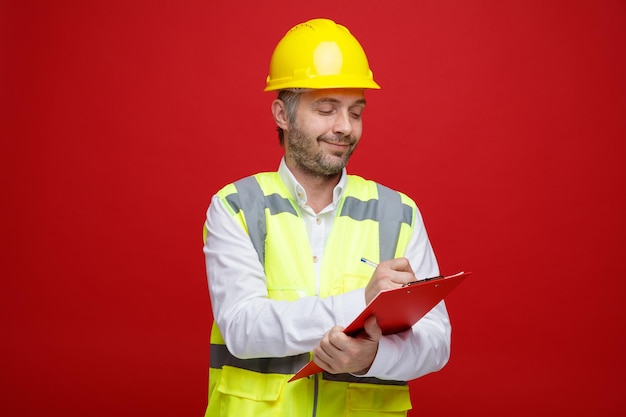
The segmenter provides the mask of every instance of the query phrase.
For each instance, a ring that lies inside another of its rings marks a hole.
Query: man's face
[[[329,177],[339,174],[346,165],[349,158],[356,147],[362,133],[362,113],[365,107],[364,91],[356,89],[330,89],[328,90],[318,90],[302,93],[300,99],[296,113],[295,123],[291,124],[287,132],[285,144],[285,157],[289,166],[311,176],[318,177]]]

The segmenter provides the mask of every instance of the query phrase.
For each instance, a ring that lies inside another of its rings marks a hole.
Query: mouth
[[[319,141],[325,143],[321,147],[326,150],[323,152],[330,156],[332,156],[337,158],[344,159],[351,153],[351,147],[349,143],[341,142],[326,141],[322,140],[323,141]]]
[[[347,149],[349,146],[349,144],[343,143],[329,142],[323,141],[324,143],[332,149]]]
[[[333,149],[342,150],[343,150],[347,149],[353,145],[353,141],[344,141],[330,140],[322,138],[321,139],[320,137],[319,142],[323,142],[327,145]]]

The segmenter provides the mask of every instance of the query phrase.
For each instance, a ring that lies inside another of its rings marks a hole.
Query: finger
[[[396,272],[390,276],[391,281],[395,283],[396,284],[403,285],[409,282],[415,281],[416,280],[415,275],[411,272]]]
[[[393,270],[395,271],[404,272],[408,272],[413,273],[409,260],[406,258],[402,257],[400,258],[395,258],[388,261],[388,267]]]
[[[319,348],[315,348],[317,349],[314,349],[313,362],[315,363],[323,369],[328,371],[332,368],[329,363],[323,351],[322,352]]]
[[[320,355],[322,355],[323,359],[328,362],[341,352],[341,348],[342,344],[339,339],[339,335],[344,335],[343,328],[335,326],[325,334],[320,342],[316,348],[316,352]]]
[[[336,355],[328,350],[335,351],[335,347],[327,343],[318,345],[313,351],[313,361],[324,370],[334,374],[338,372],[334,365],[336,361],[335,356]]]
[[[333,354],[344,350],[344,347],[349,337],[343,332],[343,328],[336,326],[331,329],[327,334],[328,338],[328,341],[330,345],[329,349],[333,349]]]
[[[382,336],[382,331],[377,322],[376,317],[372,315],[366,319],[364,325],[364,329],[367,336],[370,340],[377,342]]]

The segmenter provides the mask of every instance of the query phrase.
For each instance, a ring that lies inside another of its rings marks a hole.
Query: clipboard
[[[344,333],[351,336],[358,334],[363,328],[367,318],[374,314],[384,335],[395,334],[409,329],[459,285],[463,281],[469,276],[472,272],[460,272],[453,275],[428,278],[412,282],[395,289],[381,291],[365,308],[352,323],[344,329]],[[312,375],[323,370],[311,360],[307,365],[300,369],[288,382]]]

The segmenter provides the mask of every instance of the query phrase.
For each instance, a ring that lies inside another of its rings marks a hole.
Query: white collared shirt
[[[304,297],[292,302],[268,299],[264,270],[247,234],[235,221],[217,196],[213,196],[207,215],[206,225],[208,233],[204,249],[210,294],[214,317],[230,352],[239,358],[280,357],[310,352],[318,344],[325,332],[334,326],[347,326],[365,307],[364,288],[338,295],[322,298],[316,296]],[[383,379],[409,380],[440,369],[448,361],[451,329],[445,305],[442,301],[409,331],[381,338],[377,355],[366,377],[373,376]],[[277,172],[299,206],[306,227],[318,281],[324,247],[332,226],[337,206],[346,184],[346,173],[344,169],[340,180],[333,192],[333,201],[317,214],[307,205],[306,192],[289,170],[283,158]],[[418,279],[439,275],[439,270],[419,212],[414,231],[405,253]]]

